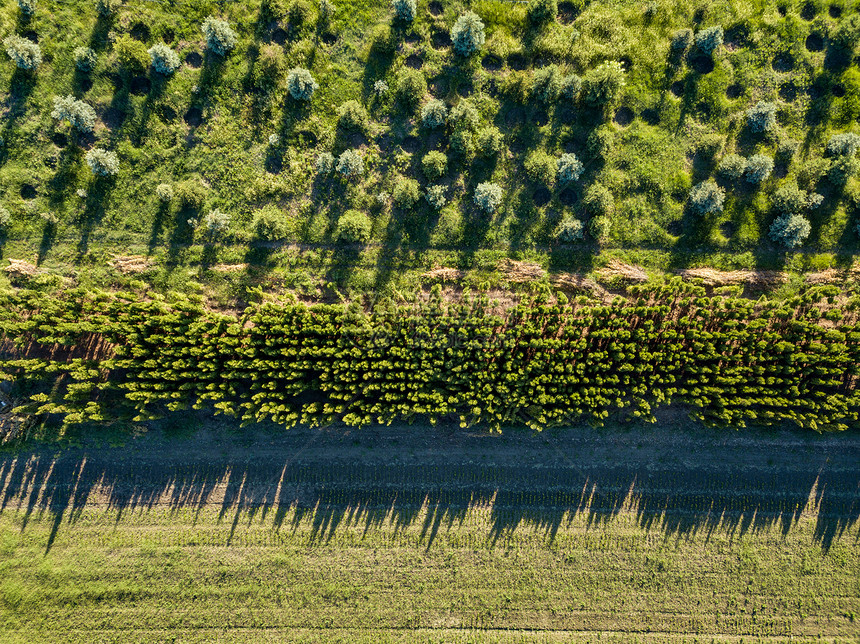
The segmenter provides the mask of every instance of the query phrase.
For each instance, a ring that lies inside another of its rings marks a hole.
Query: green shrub
[[[766,180],[770,175],[773,169],[774,165],[773,159],[767,155],[757,154],[747,158],[745,173],[746,180],[750,183],[755,184],[759,184]]]
[[[797,173],[798,184],[812,190],[820,179],[826,175],[831,166],[831,160],[820,157],[814,157],[807,160]]]
[[[608,239],[611,229],[611,219],[607,216],[596,216],[591,219],[589,223],[589,232],[594,239],[599,242],[603,242]]]
[[[681,53],[687,50],[693,43],[694,39],[694,35],[692,30],[688,28],[684,28],[675,32],[672,37],[670,46],[673,51]]]
[[[11,215],[8,210],[4,207],[0,205],[0,233],[5,233],[8,229],[11,222]]]
[[[504,139],[502,134],[496,126],[487,126],[481,130],[477,138],[477,151],[479,155],[485,158],[489,158],[495,156],[502,150]]]
[[[462,99],[455,107],[451,109],[448,119],[449,123],[455,128],[463,128],[471,131],[476,129],[480,122],[480,117],[478,111],[468,99]]]
[[[106,177],[116,175],[119,170],[119,161],[117,156],[114,152],[97,148],[93,148],[86,153],[85,160],[87,164],[95,175]]]
[[[145,71],[149,66],[151,61],[149,53],[145,45],[126,34],[117,39],[114,43],[114,50],[121,65],[130,72],[135,73],[139,73]]]
[[[714,26],[698,32],[695,38],[695,43],[698,50],[709,56],[723,43],[724,32],[721,26]]]
[[[362,174],[364,169],[362,157],[356,149],[348,149],[339,156],[336,167],[337,172],[348,179],[356,178]]]
[[[724,156],[719,165],[717,171],[718,175],[728,181],[737,181],[742,177],[746,168],[747,162],[745,158],[737,154],[732,153]]]
[[[315,170],[318,175],[328,175],[334,170],[335,164],[335,160],[332,154],[328,152],[322,152],[317,158],[315,164]]]
[[[776,116],[777,106],[771,102],[759,101],[756,105],[749,109],[746,113],[748,127],[753,132],[760,133],[773,131],[777,125]]]
[[[175,190],[175,196],[180,205],[183,210],[190,210],[199,211],[203,206],[207,196],[207,190],[198,180],[192,179],[188,179],[176,185]]]
[[[339,115],[338,126],[345,131],[358,131],[363,132],[367,129],[369,122],[369,117],[365,108],[357,100],[348,100],[341,105],[338,111]]]
[[[74,50],[75,67],[82,72],[89,73],[93,71],[97,63],[97,55],[95,51],[87,47],[79,47]]]
[[[558,159],[557,166],[557,173],[559,181],[562,184],[578,180],[585,168],[576,155],[572,153],[565,153]]]
[[[340,216],[337,224],[336,233],[336,240],[347,243],[364,243],[369,240],[372,227],[371,221],[367,215],[361,212],[354,210],[348,210]]]
[[[469,158],[474,152],[474,140],[471,132],[464,129],[457,129],[451,135],[449,144],[452,152],[462,158]]]
[[[451,208],[441,211],[438,222],[431,236],[431,244],[434,246],[449,247],[455,246],[461,243],[463,235],[463,220],[459,209]]]
[[[42,63],[42,56],[40,47],[29,40],[13,34],[3,39],[3,44],[9,57],[13,60],[18,68],[30,71],[34,70]]]
[[[568,100],[574,101],[578,100],[582,90],[582,80],[577,74],[570,74],[562,79],[561,84],[560,95],[564,98]]]
[[[545,104],[551,104],[557,101],[561,92],[562,86],[562,78],[557,65],[548,65],[534,73],[534,79],[532,87],[532,96],[537,100]]]
[[[607,109],[614,105],[619,98],[625,85],[625,74],[622,64],[616,61],[608,61],[603,63],[596,68],[588,71],[583,80],[582,96],[585,103],[591,107]]]
[[[181,65],[179,57],[170,47],[163,43],[157,43],[148,50],[150,56],[152,67],[159,73],[166,75],[172,75]]]
[[[412,209],[418,202],[422,196],[418,182],[414,179],[401,177],[396,183],[395,187],[392,193],[392,200],[396,207],[405,211]]]
[[[839,133],[830,137],[826,146],[826,151],[829,156],[854,156],[860,148],[860,136],[854,133]]]
[[[582,221],[569,217],[565,217],[558,225],[554,233],[554,237],[559,241],[565,243],[571,243],[583,239],[585,227]]]
[[[404,105],[409,108],[414,108],[421,100],[427,92],[427,86],[424,74],[418,70],[406,68],[400,71],[397,76],[396,87],[397,99]]]
[[[371,44],[371,53],[381,57],[388,57],[394,54],[398,45],[398,41],[394,32],[389,25],[378,25],[372,33],[370,38]]]
[[[439,151],[431,151],[426,154],[422,160],[422,167],[424,174],[428,180],[432,182],[437,180],[443,176],[447,171],[447,166],[448,160],[446,155]]]
[[[809,196],[807,192],[799,188],[796,183],[790,182],[779,187],[774,194],[772,202],[775,210],[781,214],[792,214],[799,213],[806,209],[809,203]]]
[[[605,186],[600,183],[592,183],[585,191],[583,198],[583,205],[586,211],[594,217],[608,217],[614,213],[614,199],[611,192]]]
[[[779,217],[773,222],[769,230],[769,236],[773,241],[781,244],[789,248],[793,248],[801,246],[803,242],[809,235],[811,231],[811,226],[809,221],[803,216],[799,214],[787,214]]]
[[[413,21],[417,12],[417,8],[415,0],[392,0],[391,3],[394,10],[396,19],[407,22]]]
[[[421,114],[422,125],[430,129],[434,129],[445,124],[447,117],[447,108],[442,100],[432,99],[422,107]]]
[[[485,41],[485,27],[478,15],[472,12],[469,12],[459,17],[451,30],[451,36],[454,46],[455,51],[462,56],[466,57],[470,56],[482,48]]]
[[[21,12],[26,18],[30,18],[35,14],[36,8],[36,0],[17,0],[17,3]]]
[[[698,184],[691,189],[689,196],[689,202],[691,210],[695,213],[701,215],[706,215],[720,213],[723,209],[725,197],[725,192],[713,181],[707,180]]]
[[[90,132],[94,129],[97,117],[94,109],[89,105],[83,101],[75,99],[71,94],[65,97],[55,97],[53,105],[52,118],[62,121],[70,123],[71,127],[81,132]]]
[[[537,149],[530,152],[527,157],[524,164],[527,176],[534,182],[547,186],[551,186],[556,175],[557,171],[557,161],[542,149]]]
[[[555,21],[558,10],[557,0],[530,0],[527,10],[529,21],[535,25],[540,25],[548,22]]]
[[[174,196],[174,191],[171,185],[166,183],[161,183],[156,186],[155,190],[155,194],[159,201],[165,204],[169,203],[173,200]]]
[[[479,184],[476,188],[473,199],[476,206],[486,214],[494,213],[502,203],[502,191],[501,187],[494,183],[488,182],[484,182]]]
[[[102,17],[107,18],[111,16],[120,8],[121,4],[120,0],[95,0],[95,5],[97,13]]]
[[[425,198],[429,205],[435,210],[441,210],[447,202],[446,195],[446,190],[444,186],[439,185],[435,185],[428,188],[426,193]]]
[[[236,33],[232,29],[226,21],[211,16],[206,18],[201,27],[201,29],[206,39],[208,49],[219,56],[225,56],[236,47],[238,41]]]
[[[288,16],[291,29],[299,31],[306,25],[311,24],[314,13],[314,9],[310,3],[305,0],[295,0],[289,5]]]
[[[257,239],[268,241],[276,241],[284,239],[291,233],[286,219],[283,212],[276,206],[272,204],[268,204],[254,213],[252,221],[252,228]]]
[[[841,156],[834,159],[827,174],[829,181],[836,186],[845,186],[850,178],[855,174],[860,166],[856,158],[848,156]]]
[[[307,69],[297,67],[290,70],[287,76],[287,86],[291,96],[296,100],[310,101],[314,93],[320,87]]]

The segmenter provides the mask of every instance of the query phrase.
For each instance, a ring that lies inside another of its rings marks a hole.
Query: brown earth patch
[[[696,268],[680,270],[678,275],[687,280],[698,279],[702,280],[705,286],[716,286],[745,285],[757,288],[764,288],[777,286],[786,282],[788,278],[784,273],[777,271],[748,271],[744,270],[732,271],[721,271],[709,268]]]
[[[538,264],[530,262],[525,262],[513,260],[506,258],[500,262],[499,269],[507,280],[520,283],[538,280],[542,278],[546,275],[546,271]]]

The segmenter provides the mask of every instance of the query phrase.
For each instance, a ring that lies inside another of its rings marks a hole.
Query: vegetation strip
[[[209,407],[249,422],[268,419],[287,426],[303,423],[319,426],[339,421],[352,425],[457,418],[462,426],[520,424],[541,428],[586,419],[601,422],[614,413],[651,420],[656,409],[675,402],[686,406],[694,417],[731,426],[792,423],[815,430],[843,429],[857,422],[860,404],[857,382],[860,348],[856,295],[847,300],[836,286],[816,286],[787,301],[752,300],[731,296],[706,297],[704,288],[675,280],[665,284],[630,286],[631,300],[620,298],[605,306],[543,292],[506,310],[492,304],[485,295],[445,302],[436,286],[426,301],[413,304],[383,303],[368,313],[356,305],[263,304],[251,306],[239,316],[209,312],[198,302],[181,297],[143,301],[136,293],[98,294],[72,290],[47,296],[28,290],[3,295],[2,327],[8,351],[1,368],[30,400],[18,409],[35,414],[62,414],[68,422],[117,419],[124,410],[139,421],[161,411]]]

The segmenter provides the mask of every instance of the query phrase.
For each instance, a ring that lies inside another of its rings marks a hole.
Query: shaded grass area
[[[271,433],[213,440],[196,431],[144,436],[118,448],[87,446],[53,454],[35,452],[7,455],[0,462],[0,570],[0,628],[11,641],[178,641],[457,642],[680,641],[736,641],[784,641],[822,636],[848,642],[860,634],[860,569],[858,563],[857,437],[811,438],[789,433],[764,433],[753,440],[682,432],[673,439],[659,430],[539,435],[515,432],[495,437],[430,429],[426,439],[396,431]]]

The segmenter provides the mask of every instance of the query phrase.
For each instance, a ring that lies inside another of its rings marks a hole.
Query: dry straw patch
[[[509,281],[521,283],[539,280],[546,276],[546,271],[538,264],[531,262],[527,262],[512,260],[506,258],[499,263],[499,269],[502,273],[505,279]]]
[[[135,274],[142,273],[152,268],[153,264],[152,259],[138,255],[133,255],[127,256],[115,255],[110,263],[119,271],[124,274]]]

